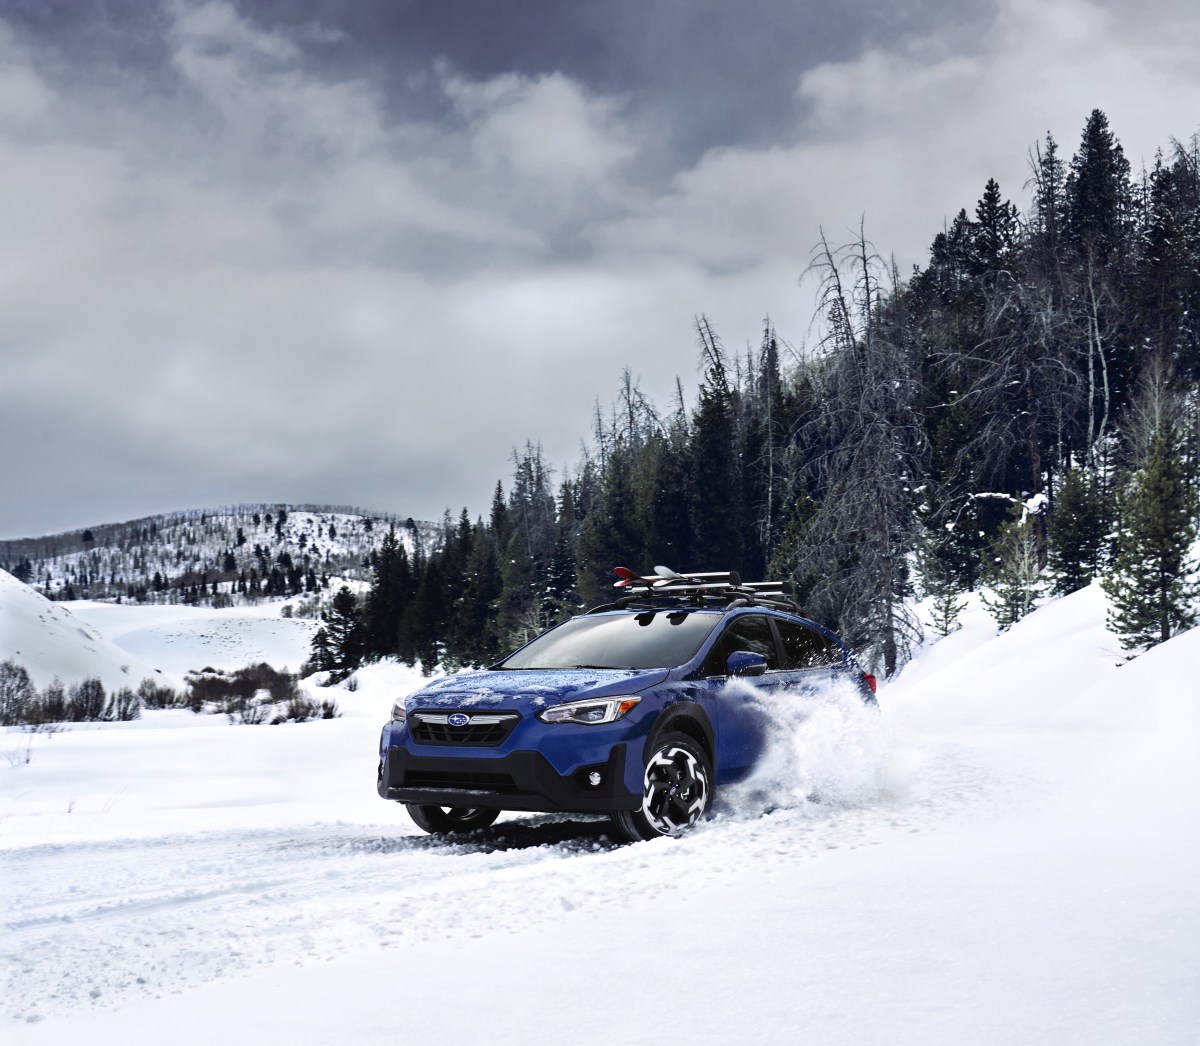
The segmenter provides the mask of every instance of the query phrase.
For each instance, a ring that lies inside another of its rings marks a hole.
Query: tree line
[[[589,447],[569,474],[556,479],[535,443],[515,451],[508,491],[498,482],[488,516],[445,516],[436,542],[407,551],[392,533],[380,548],[370,589],[362,598],[340,591],[314,644],[314,665],[346,673],[361,661],[393,655],[428,668],[485,664],[567,614],[608,600],[613,565],[739,570],[744,577],[790,578],[805,613],[837,630],[887,676],[900,668],[920,634],[912,599],[928,595],[938,631],[953,629],[963,593],[987,586],[987,605],[1002,628],[1019,621],[1046,591],[1065,595],[1101,577],[1114,607],[1109,623],[1133,652],[1194,624],[1197,593],[1193,560],[1200,447],[1200,138],[1173,142],[1136,174],[1101,110],[1094,110],[1069,161],[1050,134],[1029,151],[1030,202],[1023,211],[989,178],[971,214],[963,209],[933,238],[927,263],[902,276],[860,230],[842,245],[822,234],[807,273],[817,288],[819,335],[805,350],[795,350],[766,321],[756,347],[730,353],[704,315],[695,322],[701,381],[691,407],[680,386],[669,405],[650,403],[626,370],[611,409],[595,411]]]
[[[53,600],[97,599],[145,603],[192,603],[223,607],[276,597],[298,597],[301,605],[316,606],[333,577],[366,581],[373,576],[375,548],[391,522],[418,534],[432,525],[389,516],[324,507],[272,504],[181,512],[39,538],[0,541],[0,566]]]

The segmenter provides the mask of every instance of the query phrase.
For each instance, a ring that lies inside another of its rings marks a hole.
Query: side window
[[[777,670],[780,666],[774,636],[768,619],[761,615],[745,615],[737,618],[729,624],[707,658],[703,672],[704,676],[725,675],[727,657],[732,653],[739,650],[762,654],[766,658],[768,670]]]
[[[838,665],[843,659],[842,649],[836,642],[812,629],[789,621],[777,620],[776,624],[783,644],[785,664],[788,669],[804,669]]]

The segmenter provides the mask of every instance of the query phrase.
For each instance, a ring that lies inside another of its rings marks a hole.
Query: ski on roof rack
[[[788,597],[791,593],[791,585],[787,582],[743,582],[738,571],[706,572],[682,574],[664,566],[655,566],[653,575],[640,575],[625,567],[613,568],[618,580],[614,582],[614,587],[627,590],[627,594],[613,603],[594,608],[591,612],[609,609],[620,609],[635,605],[688,602],[694,605],[759,605],[774,606],[791,610],[799,609]]]

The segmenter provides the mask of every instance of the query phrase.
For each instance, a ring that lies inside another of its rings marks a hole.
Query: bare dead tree
[[[889,677],[904,661],[921,631],[905,600],[910,590],[906,557],[915,545],[913,491],[924,472],[925,444],[915,408],[918,383],[903,345],[903,324],[895,313],[896,295],[885,296],[881,285],[886,271],[861,228],[856,238],[841,248],[832,249],[823,232],[807,274],[818,280],[818,307],[823,320],[819,342],[820,356],[812,371],[821,407],[800,433],[811,453],[804,467],[822,494],[803,539],[786,551],[796,578],[811,605],[835,620],[852,643],[864,647]]]

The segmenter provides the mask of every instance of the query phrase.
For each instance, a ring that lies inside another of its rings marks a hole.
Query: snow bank
[[[145,606],[82,601],[71,604],[72,612],[130,654],[159,664],[164,671],[181,679],[188,672],[209,666],[221,670],[231,670],[265,661],[276,669],[296,671],[309,658],[312,639],[320,624],[315,619],[282,618],[280,602],[268,602],[254,606],[217,609],[177,605]]]
[[[927,644],[891,683],[881,690],[880,703],[905,724],[940,730],[985,729],[996,731],[1017,730],[1052,723],[1064,707],[1107,681],[1123,658],[1118,640],[1105,627],[1107,600],[1097,583],[1085,589],[1046,604],[1000,634],[974,595],[963,617],[963,629],[942,640]]]
[[[64,605],[49,600],[5,571],[0,570],[0,660],[11,659],[25,666],[36,686],[45,687],[57,677],[67,686],[87,678],[99,677],[108,691],[128,687],[135,689],[143,677],[177,686],[180,680],[168,671],[160,671],[160,663],[151,649],[142,655],[123,648],[107,638],[83,616],[77,616]]]

